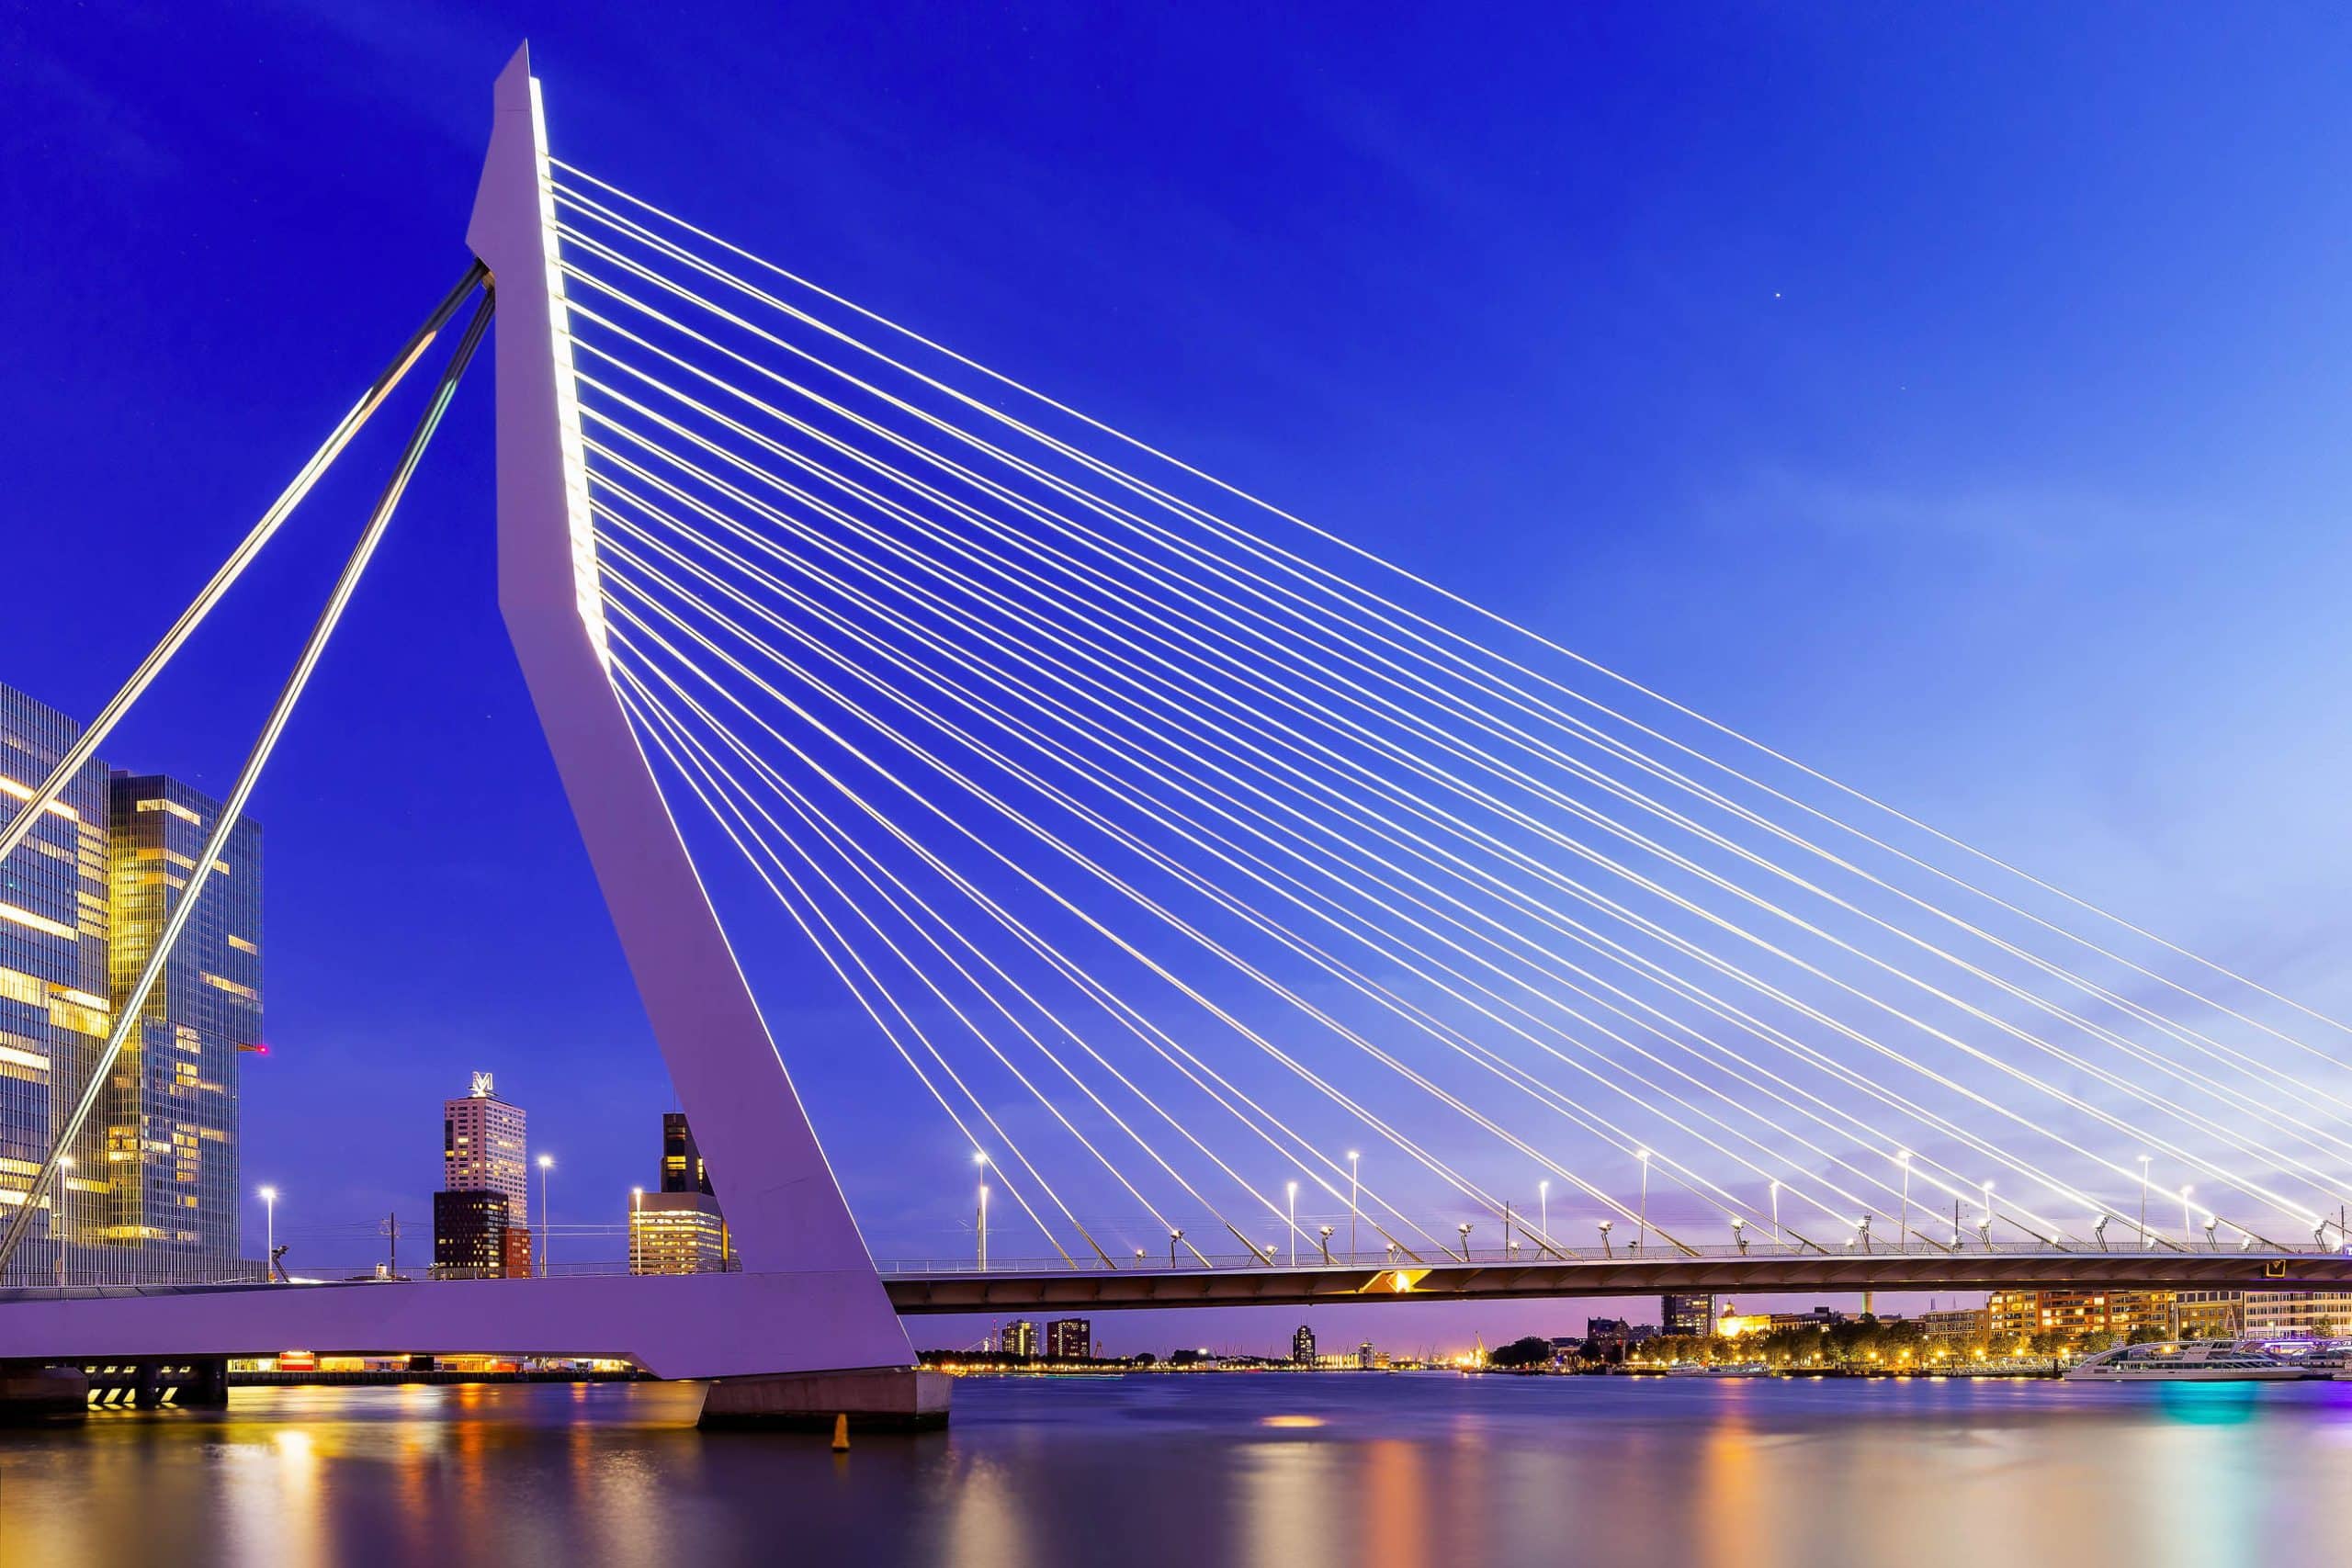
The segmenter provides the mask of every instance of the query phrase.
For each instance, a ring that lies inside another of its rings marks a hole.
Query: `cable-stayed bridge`
[[[369,418],[473,303],[413,435],[231,796],[230,822],[252,791],[481,341],[495,344],[501,607],[667,1066],[707,1154],[744,1262],[741,1275],[43,1293],[0,1302],[0,1359],[390,1348],[629,1354],[662,1374],[725,1377],[753,1410],[785,1374],[906,1368],[902,1312],[1713,1291],[1951,1289],[2020,1284],[2233,1290],[2352,1288],[2346,1026],[2211,963],[815,284],[555,154],[524,57],[503,75],[465,275],[87,732],[92,752]],[[907,1137],[910,1162],[956,1164],[974,1202],[968,1256],[875,1266],[784,1067],[815,1048],[882,1053],[934,1113]],[[783,938],[819,961],[867,1024],[856,1042],[773,1040],[737,947]],[[9,1279],[37,1278],[56,1150],[0,1239]],[[32,838],[72,757],[13,817],[0,855]],[[190,919],[209,868],[198,865],[174,910]],[[124,1025],[69,1121],[85,1119]]]

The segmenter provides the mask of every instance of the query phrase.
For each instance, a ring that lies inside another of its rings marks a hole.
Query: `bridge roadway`
[[[268,1355],[294,1347],[326,1354],[485,1352],[615,1357],[668,1378],[725,1377],[756,1366],[776,1373],[821,1370],[812,1359],[839,1349],[803,1348],[783,1330],[874,1286],[823,1271],[629,1278],[616,1264],[611,1271],[520,1280],[418,1280],[0,1288],[0,1368],[10,1362]],[[1529,1258],[1522,1251],[1306,1261],[1295,1267],[1245,1256],[1173,1266],[1155,1258],[1078,1265],[1063,1260],[886,1262],[877,1266],[890,1304],[901,1315],[1041,1310],[1067,1311],[1629,1296],[1679,1292],[1752,1295],[2033,1288],[2352,1291],[2352,1254],[2315,1250],[2060,1250],[2025,1247],[1955,1249],[1914,1246],[1907,1251],[1750,1247]],[[893,1364],[898,1351],[879,1344],[855,1348],[868,1367]]]
[[[1533,1258],[1494,1251],[1408,1258],[1267,1265],[1246,1257],[1173,1268],[1161,1259],[1073,1264],[1059,1259],[998,1263],[886,1262],[879,1266],[892,1303],[901,1315],[996,1312],[1028,1308],[1083,1311],[1249,1305],[1305,1306],[1337,1303],[1611,1297],[1670,1293],[1757,1294],[2048,1288],[2205,1290],[2352,1290],[2352,1254],[2313,1250],[2063,1250],[2008,1247],[1951,1249],[1914,1245],[1908,1250],[1838,1251],[1761,1247],[1603,1254]]]

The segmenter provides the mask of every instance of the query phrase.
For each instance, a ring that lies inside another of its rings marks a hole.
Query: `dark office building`
[[[1295,1366],[1310,1367],[1316,1364],[1317,1358],[1317,1344],[1316,1337],[1310,1326],[1302,1325],[1295,1330],[1292,1340],[1290,1360]]]
[[[1051,1320],[1045,1327],[1047,1359],[1058,1361],[1085,1360],[1092,1357],[1090,1320],[1082,1318]]]
[[[712,1196],[714,1191],[706,1166],[684,1112],[670,1112],[663,1115],[663,1155],[661,1171],[661,1190],[664,1192],[696,1192]]]
[[[508,1197],[502,1193],[487,1190],[444,1190],[435,1192],[433,1276],[441,1279],[506,1278],[512,1259],[511,1228],[517,1241],[523,1233],[510,1226]]]

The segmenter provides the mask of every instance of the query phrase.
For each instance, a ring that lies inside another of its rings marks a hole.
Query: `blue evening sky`
[[[458,272],[494,73],[528,34],[558,152],[1932,820],[2313,1002],[2348,1008],[2341,705],[2352,329],[2348,19],[2332,8],[1750,6],[933,6],[867,2],[797,7],[387,4],[15,7],[0,24],[0,462],[6,572],[0,680],[88,714]],[[396,1208],[422,1240],[438,1173],[438,1100],[491,1068],[556,1158],[557,1223],[616,1223],[673,1103],[494,615],[487,385],[469,385],[255,807],[268,842],[268,1057],[244,1077],[245,1183],[277,1182],[295,1265],[363,1261],[358,1227]],[[397,438],[379,428],[114,745],[108,760],[222,788]],[[816,974],[767,1001],[869,1239],[888,1255],[961,1247],[968,1155]],[[1438,1344],[1582,1324],[1567,1303],[1410,1317],[1322,1314],[1326,1337]],[[1108,1320],[1113,1347],[1283,1342],[1286,1319]]]

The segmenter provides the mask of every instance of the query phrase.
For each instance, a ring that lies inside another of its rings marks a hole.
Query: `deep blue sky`
[[[11,561],[0,679],[87,713],[458,270],[494,73],[528,33],[559,152],[1935,820],[2318,1001],[2345,1004],[2343,786],[2347,365],[2346,20],[2316,6],[2222,19],[2184,8],[1602,7],[1293,16],[1238,6],[1031,9],[864,4],[796,8],[386,5],[20,8],[0,25],[0,289],[10,351],[0,386],[1,534]],[[612,1219],[651,1167],[667,1090],[495,619],[490,580],[489,400],[470,386],[255,808],[268,837],[270,1059],[246,1075],[245,1176],[285,1188],[284,1226],[318,1263],[362,1255],[331,1233],[396,1207],[423,1231],[437,1174],[437,1099],[491,1067],[559,1159],[557,1219]],[[221,786],[395,436],[383,429],[113,749],[110,760]],[[926,1109],[911,1111],[837,996],[771,998],[833,1158],[879,1251],[956,1246],[965,1148]],[[1404,1344],[1581,1323],[1575,1304],[1380,1327]],[[1134,1320],[1104,1325],[1123,1347],[1204,1331]],[[1241,1318],[1210,1337],[1271,1345],[1288,1325]]]

